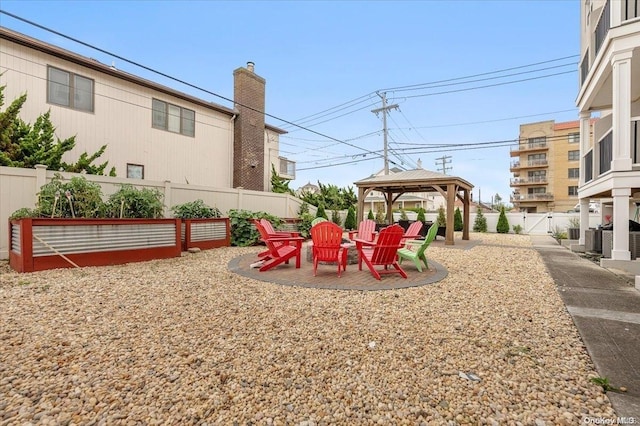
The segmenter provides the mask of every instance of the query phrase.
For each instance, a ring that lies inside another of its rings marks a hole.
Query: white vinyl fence
[[[130,184],[140,188],[158,189],[164,195],[165,217],[171,217],[171,206],[202,199],[208,206],[217,207],[225,217],[231,209],[255,211],[263,211],[282,218],[296,218],[302,201],[290,195],[240,189],[219,188],[135,179],[131,179],[61,172],[64,179],[70,179],[76,176],[84,176],[87,180],[100,184],[105,199],[117,191],[122,184]],[[40,187],[54,179],[55,172],[39,166],[34,169],[0,167],[0,259],[8,259],[8,217],[19,208],[35,208]],[[316,211],[312,205],[311,210]]]

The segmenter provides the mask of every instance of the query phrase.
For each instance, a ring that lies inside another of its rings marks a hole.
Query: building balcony
[[[510,166],[510,171],[515,172],[523,169],[534,168],[541,168],[548,167],[548,160],[544,159],[538,159],[540,160],[522,161],[513,161]]]
[[[533,202],[538,201],[553,201],[555,196],[551,193],[536,193],[534,194],[512,194],[509,200],[513,203],[529,202],[529,201]]]
[[[539,142],[537,143],[523,143],[511,148],[510,153],[510,157],[518,156],[524,152],[534,152],[539,151],[537,152],[543,151],[541,152],[547,151],[549,147],[546,142]]]
[[[595,146],[585,154],[582,160],[582,167],[585,173],[585,182],[588,182],[608,172],[611,168],[611,164],[613,157],[613,141],[614,137],[612,128],[595,144]],[[633,167],[640,165],[640,121],[636,120],[630,123],[631,128],[630,135],[631,136],[629,157],[632,161]]]
[[[518,178],[520,177],[512,178],[511,181],[510,186],[538,185],[547,184],[548,180],[546,176],[544,177],[540,177]]]
[[[603,6],[590,12],[585,33],[590,35],[590,40],[580,62],[580,84],[582,85],[586,80],[599,52],[606,43],[611,28],[621,27],[636,22],[636,18],[640,17],[640,0],[607,0]]]

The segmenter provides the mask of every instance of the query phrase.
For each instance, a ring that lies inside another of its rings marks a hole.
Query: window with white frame
[[[575,179],[579,178],[579,168],[569,168],[568,171],[568,178],[571,179]]]
[[[94,112],[94,80],[66,71],[48,65],[47,72],[47,102],[51,104],[59,105],[82,111],[90,112]]]
[[[191,110],[156,99],[152,99],[152,127],[193,137],[195,136],[195,112]]]
[[[574,132],[576,133],[569,133],[568,136],[568,143],[571,144],[575,143],[579,143],[580,139],[580,133],[578,132]]]
[[[579,150],[573,150],[568,152],[568,161],[578,161],[580,152]]]

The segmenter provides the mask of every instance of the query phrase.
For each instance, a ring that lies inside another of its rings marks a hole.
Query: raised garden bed
[[[207,218],[205,219],[182,219],[182,250],[185,251],[191,248],[207,249],[230,246],[230,225],[229,218]]]
[[[181,234],[181,219],[68,219],[26,218],[9,221],[9,261],[12,268],[19,272],[30,272],[58,268],[111,265],[165,258],[180,257],[182,249]]]

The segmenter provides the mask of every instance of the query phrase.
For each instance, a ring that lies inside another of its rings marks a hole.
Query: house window
[[[195,136],[195,113],[194,111],[171,104],[156,99],[152,99],[152,127],[193,137]]]
[[[568,178],[571,179],[575,179],[579,178],[579,168],[569,168],[568,171]]]
[[[531,195],[536,194],[546,194],[546,188],[542,187],[536,187],[532,188],[528,188],[527,193]]]
[[[574,133],[569,133],[568,136],[568,143],[571,144],[575,143],[579,143],[580,139],[580,133],[578,132]]]
[[[134,164],[127,163],[127,178],[134,179],[144,179],[144,165]]]
[[[94,81],[88,78],[56,68],[49,66],[47,70],[48,75],[47,82],[47,102],[51,104],[59,105],[82,111],[94,112]]]
[[[568,189],[568,195],[571,196],[577,196],[578,194],[578,186],[569,186]]]
[[[578,161],[579,159],[580,151],[578,150],[573,150],[568,152],[568,160],[571,161]]]

